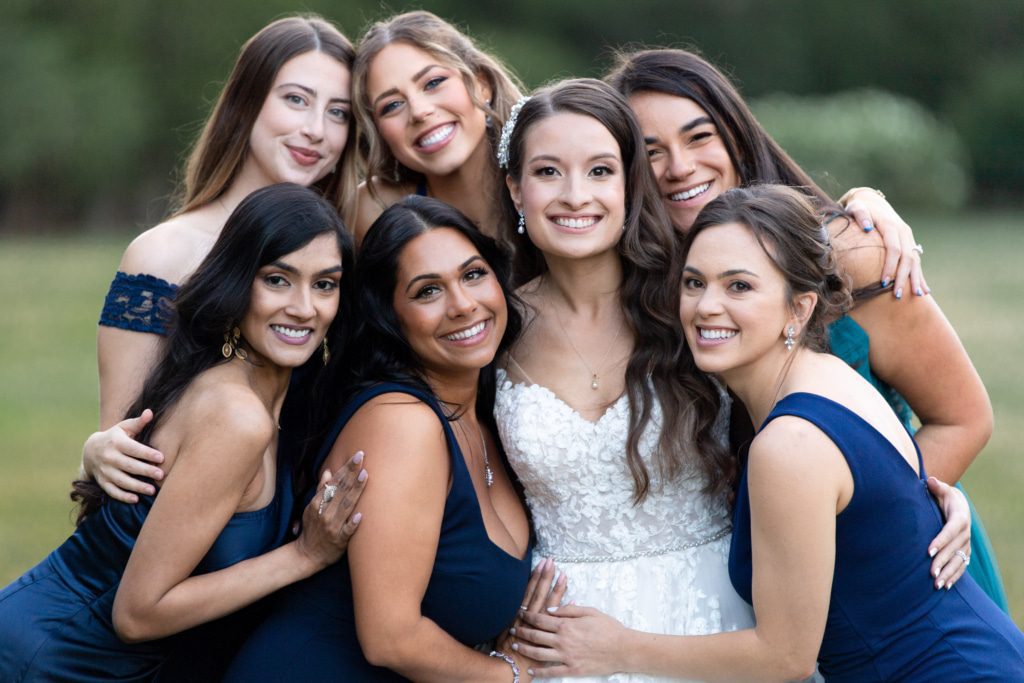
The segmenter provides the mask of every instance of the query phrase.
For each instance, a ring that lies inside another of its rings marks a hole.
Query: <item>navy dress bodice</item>
[[[187,657],[189,674],[196,680],[210,680],[208,667],[224,667],[225,650],[240,639],[240,630],[248,618],[241,612],[174,637],[136,644],[124,644],[117,636],[112,625],[112,606],[122,575],[140,531],[156,497],[140,495],[140,502],[132,505],[110,500],[85,520],[65,542],[31,570],[0,592],[0,679],[6,683],[22,681],[146,681],[154,679],[170,653],[177,650]],[[290,469],[279,455],[274,499],[264,509],[234,514],[195,570],[196,574],[212,572],[269,551],[280,545],[288,534],[292,505]]]
[[[846,508],[836,518],[836,557],[828,614],[819,657],[820,670],[827,681],[867,683],[874,681],[991,681],[1024,680],[1024,636],[966,573],[950,590],[934,590],[929,571],[931,560],[924,550],[943,525],[941,514],[926,487],[924,467],[918,450],[919,475],[885,437],[852,411],[822,396],[794,392],[778,402],[762,427],[781,415],[798,416],[819,428],[836,444],[848,464],[854,483],[854,493]],[[739,594],[750,602],[752,595],[751,522],[747,472],[744,468],[735,504],[733,538],[729,562],[730,577]]]
[[[886,400],[909,432],[913,434],[915,430],[912,424],[913,413],[911,407],[899,393],[875,374],[870,365],[870,336],[850,315],[844,315],[829,325],[829,337],[830,351],[845,362],[878,390]],[[995,554],[982,520],[968,498],[971,512],[971,563],[967,570],[986,594],[1005,612],[1009,612],[1008,603]],[[955,484],[966,495],[960,483],[950,482]]]
[[[530,551],[521,559],[510,555],[493,543],[487,535],[476,494],[459,445],[447,419],[436,399],[410,386],[384,382],[360,392],[340,413],[315,464],[318,473],[342,428],[362,405],[379,395],[391,392],[407,393],[430,406],[443,426],[451,463],[451,486],[445,503],[436,556],[421,607],[422,614],[468,647],[495,639],[514,619],[529,577],[531,562]],[[226,682],[317,680],[327,671],[345,681],[401,681],[405,679],[388,670],[370,665],[362,655],[356,632],[349,564],[345,559],[275,595],[267,618],[256,628],[230,668]]]

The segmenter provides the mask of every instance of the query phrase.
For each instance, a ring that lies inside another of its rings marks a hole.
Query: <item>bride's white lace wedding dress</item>
[[[550,556],[569,579],[567,599],[602,610],[633,629],[664,634],[708,634],[753,626],[752,608],[735,593],[728,576],[727,563],[731,527],[727,503],[702,494],[703,479],[696,470],[669,483],[659,483],[653,466],[651,492],[639,506],[632,503],[633,483],[625,458],[629,406],[624,395],[596,422],[586,420],[543,385],[511,383],[504,371],[499,371],[495,413],[499,432],[509,460],[524,487],[537,536],[534,560]],[[640,443],[641,455],[648,459],[657,443],[662,414],[656,403],[653,418]],[[666,680],[620,673],[607,679],[567,678],[565,683],[600,680],[627,682]]]

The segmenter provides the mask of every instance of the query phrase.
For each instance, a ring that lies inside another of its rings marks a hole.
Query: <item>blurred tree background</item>
[[[530,87],[566,75],[602,76],[616,47],[668,45],[697,48],[736,80],[770,131],[831,190],[865,184],[883,187],[898,208],[1021,206],[1024,181],[1024,3],[1020,0],[865,0],[857,4],[816,0],[644,0],[634,3],[587,0],[484,2],[453,0],[384,6],[375,0],[176,0],[7,0],[0,8],[0,57],[9,101],[0,111],[0,231],[141,229],[162,219],[183,157],[244,40],[274,17],[298,11],[321,12],[355,40],[369,22],[405,9],[426,8],[454,22],[506,60]]]

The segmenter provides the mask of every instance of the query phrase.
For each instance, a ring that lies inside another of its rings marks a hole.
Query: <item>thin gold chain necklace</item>
[[[599,381],[601,376],[587,362],[574,343],[563,324],[561,318],[553,304],[551,307],[558,325],[569,344],[591,376],[591,381],[590,386],[592,390],[598,390],[600,386]],[[622,332],[623,325],[620,325],[615,336],[607,348],[605,353],[597,367],[601,371]]]

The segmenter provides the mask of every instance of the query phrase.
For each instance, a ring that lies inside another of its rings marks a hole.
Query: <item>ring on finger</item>
[[[916,243],[912,248],[912,250],[916,252],[920,255],[923,255],[924,251],[924,246],[920,243]]]
[[[961,558],[966,568],[970,565],[970,558],[967,553],[962,550],[956,550],[954,554]]]
[[[334,497],[338,488],[338,486],[334,484],[327,484],[324,489],[321,500],[318,507],[318,514],[322,515],[325,507]]]

